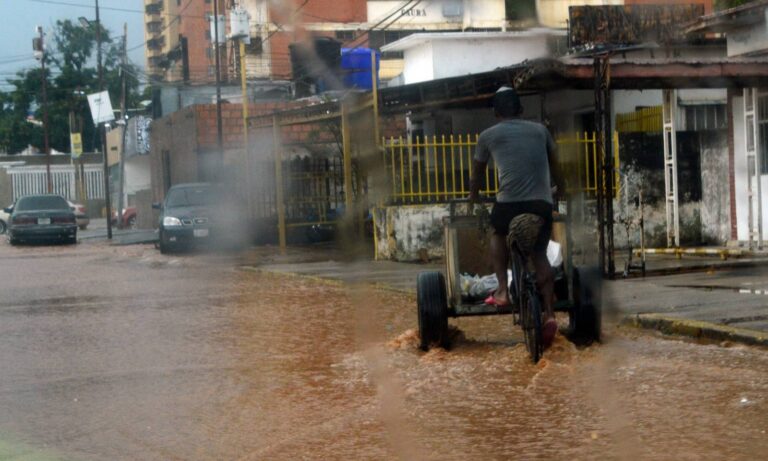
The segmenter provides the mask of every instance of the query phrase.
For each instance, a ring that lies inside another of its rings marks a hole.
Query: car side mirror
[[[155,209],[161,210],[162,208],[162,204],[158,202],[152,204],[152,208]]]
[[[10,214],[13,212],[13,207],[7,207],[3,209],[4,212]]]

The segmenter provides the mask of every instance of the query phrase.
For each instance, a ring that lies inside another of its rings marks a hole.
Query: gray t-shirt
[[[555,143],[546,127],[538,123],[518,119],[513,120],[505,120],[483,131],[479,136],[474,159],[486,163],[492,155],[499,172],[499,190],[496,198],[497,202],[515,202],[541,200],[553,204],[548,156],[548,151],[554,151]]]

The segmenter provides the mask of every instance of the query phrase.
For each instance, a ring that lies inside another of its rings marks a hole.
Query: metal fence
[[[616,119],[616,129],[619,133],[634,132],[661,132],[663,124],[662,119],[662,106],[655,106],[638,110],[634,112],[621,114],[617,114]]]
[[[76,171],[76,167],[71,165],[61,166],[51,166],[51,177],[53,189],[53,193],[61,195],[70,200],[75,200],[83,196],[88,199],[104,199],[104,186],[103,171],[99,165],[84,166],[80,172]],[[42,166],[22,166],[7,169],[7,174],[11,177],[13,197],[14,201],[19,198],[27,195],[42,194],[48,193],[46,168]],[[82,193],[78,193],[79,182],[78,177],[82,173]]]
[[[472,160],[479,135],[455,136],[438,136],[410,139],[404,137],[383,139],[384,159],[391,185],[391,202],[407,204],[444,202],[456,198],[466,197],[469,192],[469,182],[472,172]],[[576,179],[570,181],[571,192],[597,193],[598,177],[598,146],[596,132],[560,136],[556,141],[558,145],[558,158],[567,177]],[[486,195],[494,195],[498,190],[498,173],[491,159],[480,192]],[[617,172],[619,166],[618,133],[613,133],[614,162]],[[616,172],[614,180],[614,190],[618,190],[620,176]]]

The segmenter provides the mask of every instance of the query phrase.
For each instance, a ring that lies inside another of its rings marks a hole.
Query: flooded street
[[[149,246],[117,247],[86,243],[73,247],[12,247],[0,242],[0,460],[21,458],[75,460],[132,459],[348,460],[583,459],[759,459],[768,449],[768,350],[731,345],[705,345],[609,326],[604,344],[578,350],[561,336],[539,365],[532,365],[510,317],[452,320],[457,331],[453,350],[418,351],[414,296],[386,290],[237,268],[238,258],[195,255],[165,257]]]

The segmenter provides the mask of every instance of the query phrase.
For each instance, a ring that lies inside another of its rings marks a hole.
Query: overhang
[[[381,110],[389,112],[439,107],[483,107],[501,85],[514,85],[523,94],[551,92],[564,89],[593,90],[595,82],[593,59],[556,59],[537,60],[482,73],[418,83],[381,89]],[[768,87],[768,58],[725,58],[710,60],[680,59],[652,59],[644,60],[615,58],[610,61],[610,89],[660,89]]]
[[[749,3],[704,16],[697,20],[684,26],[684,30],[686,34],[712,33],[722,33],[749,26],[766,21],[765,14],[754,11],[768,7],[768,0],[758,0]]]
[[[384,52],[403,51],[432,41],[475,40],[499,40],[547,36],[566,36],[566,32],[547,28],[533,28],[528,30],[518,31],[508,31],[504,32],[500,31],[484,32],[439,32],[417,33],[411,34],[403,38],[382,47],[380,51]]]

